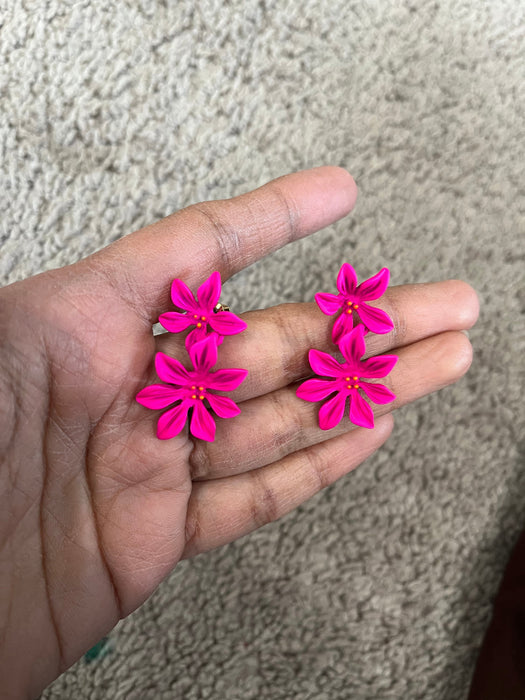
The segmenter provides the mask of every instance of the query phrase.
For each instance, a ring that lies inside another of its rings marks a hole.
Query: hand
[[[194,442],[186,430],[171,440],[156,439],[157,414],[136,403],[136,392],[156,380],[152,361],[157,350],[183,359],[183,339],[175,335],[152,336],[151,327],[161,313],[173,308],[168,294],[173,277],[181,278],[194,290],[216,269],[224,280],[271,251],[334,222],[353,209],[357,187],[346,171],[328,166],[285,176],[238,198],[194,205],[124,238],[80,262],[3,288],[0,298],[0,411],[2,416],[0,485],[1,541],[0,677],[7,680],[8,693],[35,695],[144,600],[180,560],[231,541],[284,514],[362,462],[388,438],[393,426],[391,410],[457,380],[471,365],[471,346],[460,330],[471,327],[478,316],[477,296],[466,283],[455,281],[392,288],[376,303],[393,318],[396,330],[386,336],[367,336],[367,355],[395,352],[400,360],[384,382],[398,395],[394,404],[377,407],[375,429],[356,428],[347,419],[330,432],[318,429],[318,406],[296,398],[296,382],[309,374],[308,349],[331,350],[330,330],[333,322],[312,303],[290,304],[244,314],[247,331],[225,339],[218,356],[223,366],[248,368],[248,379],[231,395],[243,411],[234,419],[218,421],[214,443]]]

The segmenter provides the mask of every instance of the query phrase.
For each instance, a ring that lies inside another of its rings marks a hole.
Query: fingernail
[[[466,338],[470,338],[469,332],[466,330],[464,330],[460,331],[468,337]]]

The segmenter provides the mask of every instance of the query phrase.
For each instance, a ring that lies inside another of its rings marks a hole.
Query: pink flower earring
[[[217,343],[221,345],[224,336],[230,336],[241,332],[247,328],[246,323],[236,315],[230,312],[229,308],[219,303],[219,299],[221,292],[221,282],[220,273],[216,271],[198,288],[196,300],[185,283],[179,279],[174,279],[171,288],[171,297],[174,305],[180,308],[183,312],[166,312],[159,317],[159,321],[164,328],[170,332],[175,333],[183,331],[192,326],[196,326],[188,335],[186,339],[186,345],[188,349],[194,342],[201,340],[214,331],[217,335]]]
[[[378,299],[386,290],[389,280],[389,270],[385,267],[378,273],[358,286],[356,272],[350,264],[344,263],[339,272],[337,280],[338,295],[319,293],[314,297],[323,314],[332,315],[342,308],[342,312],[335,322],[331,337],[346,361],[341,364],[329,354],[313,349],[309,353],[309,362],[313,372],[326,379],[308,379],[297,388],[297,396],[303,400],[316,402],[336,394],[321,406],[319,413],[319,426],[324,430],[329,430],[339,424],[344,415],[347,397],[349,401],[349,417],[353,424],[368,428],[374,428],[373,410],[361,395],[359,389],[375,404],[391,403],[397,397],[383,384],[366,382],[362,380],[385,377],[396,364],[398,357],[394,355],[384,355],[362,360],[366,349],[364,337],[370,331],[377,333],[387,333],[394,328],[393,322],[384,311],[368,305],[368,301]],[[362,323],[354,328],[353,312],[359,315]]]
[[[365,327],[365,333],[371,331],[377,334],[383,334],[392,331],[394,327],[392,320],[383,310],[370,306],[367,302],[376,300],[383,295],[388,286],[390,274],[388,268],[382,268],[377,274],[358,285],[355,270],[349,263],[344,263],[339,271],[336,284],[339,294],[317,293],[314,298],[322,312],[327,315],[332,315],[342,308],[343,312],[337,319],[333,327],[332,337],[335,344],[348,332],[353,329],[353,312],[358,315]]]
[[[397,362],[397,356],[386,355],[360,360],[365,352],[364,329],[361,324],[342,337],[338,346],[345,360],[342,364],[327,353],[313,349],[309,353],[309,362],[315,373],[328,379],[308,379],[297,390],[297,396],[307,401],[317,401],[322,400],[335,393],[331,399],[321,406],[319,414],[319,425],[325,431],[339,424],[343,417],[347,398],[350,402],[349,418],[353,424],[369,428],[374,428],[373,410],[359,393],[359,388],[375,404],[386,404],[397,398],[387,387],[381,384],[367,382],[363,379],[386,377]]]
[[[154,364],[158,375],[165,384],[156,384],[145,387],[137,394],[136,399],[141,405],[154,410],[168,408],[159,418],[157,426],[158,439],[169,439],[179,434],[183,429],[191,410],[189,430],[194,437],[211,442],[215,439],[216,424],[209,409],[222,418],[229,418],[240,414],[240,409],[232,399],[213,392],[234,390],[243,382],[249,372],[244,369],[226,369],[211,371],[218,358],[218,347],[223,341],[223,336],[238,334],[247,328],[246,323],[230,312],[228,308],[218,302],[221,290],[220,272],[215,272],[198,288],[196,300],[186,284],[177,278],[172,283],[171,294],[174,304],[185,312],[166,312],[160,316],[159,321],[170,332],[179,332],[195,326],[186,338],[185,344],[193,369],[189,370],[178,360],[158,351]]]

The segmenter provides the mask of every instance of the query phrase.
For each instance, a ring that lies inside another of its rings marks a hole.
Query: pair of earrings
[[[176,436],[184,429],[191,408],[190,430],[193,436],[206,441],[214,441],[216,425],[208,407],[220,418],[229,418],[238,415],[241,411],[232,399],[212,392],[235,390],[249,374],[245,369],[220,369],[212,372],[218,358],[218,348],[226,337],[246,330],[246,323],[219,303],[221,281],[219,272],[214,272],[199,288],[196,299],[184,282],[178,279],[172,281],[171,296],[174,305],[183,311],[163,313],[159,318],[160,325],[173,334],[193,328],[186,337],[185,346],[193,369],[189,370],[178,360],[158,351],[154,364],[158,375],[165,384],[156,384],[143,388],[135,398],[141,405],[154,410],[169,408],[159,419],[156,432],[159,439],[168,439]],[[389,284],[389,270],[385,268],[358,286],[354,268],[346,262],[340,269],[337,280],[338,295],[320,293],[314,298],[322,312],[330,316],[342,309],[333,326],[332,339],[346,361],[340,363],[327,353],[312,348],[308,354],[312,370],[320,377],[306,380],[297,388],[297,396],[307,401],[320,401],[334,394],[319,410],[319,425],[324,431],[335,427],[343,418],[347,397],[350,402],[349,416],[352,423],[369,428],[374,426],[372,409],[360,394],[359,389],[374,403],[383,404],[393,401],[396,397],[385,385],[367,382],[363,379],[385,377],[397,362],[397,355],[384,355],[362,360],[366,348],[364,337],[368,332],[387,333],[393,329],[393,323],[385,312],[367,303],[381,297]],[[358,315],[362,323],[354,327],[354,314]]]
[[[383,295],[388,286],[390,274],[388,268],[383,268],[377,274],[358,285],[355,270],[349,263],[343,263],[337,278],[338,295],[319,293],[314,297],[323,314],[330,315],[342,310],[335,322],[332,331],[332,340],[344,358],[343,364],[327,353],[314,349],[309,350],[309,362],[312,369],[320,378],[308,379],[299,386],[296,393],[299,398],[314,402],[321,401],[334,394],[319,410],[319,427],[326,431],[339,424],[344,415],[347,399],[349,399],[349,415],[351,423],[370,429],[374,427],[373,410],[358,391],[360,390],[375,404],[386,404],[392,402],[396,397],[386,386],[364,380],[385,377],[395,365],[398,358],[394,355],[384,355],[362,360],[366,348],[364,336],[370,332],[382,334],[392,331],[394,327],[392,320],[383,310],[370,306],[367,302],[376,300]],[[360,317],[361,324],[354,326],[354,314]]]

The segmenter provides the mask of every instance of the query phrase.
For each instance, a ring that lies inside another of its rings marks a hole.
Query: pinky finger
[[[359,465],[384,443],[390,435],[393,427],[393,419],[390,413],[377,419],[374,429],[357,428],[348,433],[325,441],[294,453],[270,465],[229,477],[194,483],[188,507],[186,526],[186,542],[182,558],[187,558],[228,543],[252,531],[281,517]]]

